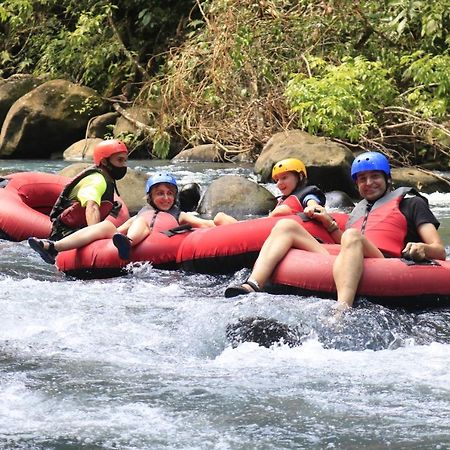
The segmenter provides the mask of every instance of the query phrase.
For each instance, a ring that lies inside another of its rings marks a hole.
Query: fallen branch
[[[439,175],[431,171],[424,169],[420,167],[416,167],[417,170],[421,172],[432,176],[444,182],[448,185],[450,186],[450,179],[446,177]]]
[[[134,118],[124,109],[117,103],[113,103],[113,108],[122,116],[127,120],[131,122],[134,125],[140,130],[144,132],[148,137],[154,137],[158,130],[156,128],[150,127]]]

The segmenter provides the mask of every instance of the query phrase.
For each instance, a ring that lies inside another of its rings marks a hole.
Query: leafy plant
[[[370,128],[376,126],[376,114],[383,106],[392,102],[396,94],[395,85],[389,75],[389,71],[379,62],[370,62],[362,57],[344,59],[343,63],[337,66],[325,64],[323,60],[313,60],[313,66],[317,68],[317,75],[309,77],[302,73],[294,75],[288,83],[285,93],[292,110],[298,117],[298,126],[312,133],[319,133],[356,142],[363,136],[367,134]]]
[[[433,56],[420,51],[410,55],[406,55],[401,59],[400,64],[405,68],[404,75],[404,80],[412,86],[403,94],[412,110],[423,115],[426,118],[431,118],[444,119],[450,112],[450,55],[439,55]]]

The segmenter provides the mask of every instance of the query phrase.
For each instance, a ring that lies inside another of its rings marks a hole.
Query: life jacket
[[[378,247],[384,253],[396,257],[400,257],[405,244],[405,239],[408,231],[407,220],[399,208],[400,203],[408,193],[419,195],[414,189],[406,187],[402,187],[384,195],[373,204],[365,200],[360,201],[356,206],[350,215],[345,228],[355,228],[361,231],[361,233]]]
[[[311,186],[297,187],[290,195],[280,197],[278,201],[277,206],[283,205],[289,198],[293,196],[298,200],[299,204],[298,209],[300,210],[297,212],[303,212],[304,208],[303,203],[306,196],[311,195],[318,197],[320,205],[325,205],[326,198],[323,192],[316,186],[310,185]]]
[[[154,208],[154,207],[150,205],[146,205],[140,209],[137,214],[138,216],[142,216],[146,219],[149,224],[153,221],[154,216],[155,216],[159,213],[164,212],[173,216],[176,221],[178,222],[181,212],[180,208],[176,205],[172,206],[168,211],[161,211]]]
[[[102,171],[94,166],[86,169],[80,173],[66,185],[54,205],[49,217],[53,222],[53,227],[57,228],[59,224],[72,229],[78,229],[87,226],[85,210],[77,200],[70,199],[70,195],[75,186],[84,178],[95,173],[99,173],[103,175]],[[100,210],[100,219],[103,220],[110,214],[114,206],[114,193],[116,189],[115,182],[105,177],[107,187],[101,199]]]

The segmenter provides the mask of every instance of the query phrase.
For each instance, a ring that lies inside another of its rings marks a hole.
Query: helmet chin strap
[[[392,190],[392,178],[388,177],[385,173],[386,187],[385,193]]]
[[[111,169],[113,165],[112,164],[109,160],[110,159],[104,159],[104,162],[102,164],[103,168],[105,168],[105,169],[108,173],[109,175],[110,173],[110,169]]]
[[[147,203],[151,206],[156,210],[159,210],[159,208],[157,208],[157,207],[154,203],[152,199],[150,194],[148,194],[147,197]]]
[[[301,172],[302,173],[298,173],[298,181],[297,186],[299,187],[303,187],[306,183],[306,176]]]

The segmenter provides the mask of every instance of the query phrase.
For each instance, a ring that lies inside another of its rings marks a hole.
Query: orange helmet
[[[102,159],[107,158],[114,154],[123,152],[128,153],[128,150],[125,144],[118,140],[114,139],[112,140],[105,140],[96,145],[93,151],[93,159],[95,165],[100,166]]]
[[[304,164],[301,160],[294,158],[289,158],[280,161],[276,163],[273,167],[272,174],[272,180],[276,176],[289,171],[293,171],[299,173],[303,173],[306,178],[307,174],[306,168]]]

